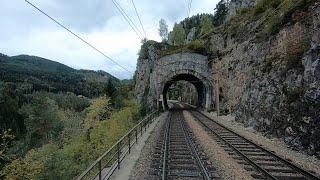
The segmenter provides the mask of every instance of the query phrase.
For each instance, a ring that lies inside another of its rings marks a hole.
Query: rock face
[[[239,9],[244,8],[252,7],[256,4],[257,0],[231,0],[229,4],[229,9],[228,13],[227,18],[228,19],[236,14]]]
[[[188,34],[186,39],[185,42],[187,44],[191,42],[195,39],[196,35],[197,29],[196,27],[193,27]]]
[[[226,37],[221,34],[214,34],[211,38],[211,50],[215,51],[219,51],[222,56],[213,60],[213,66],[219,68],[220,87],[222,98],[222,110],[230,111],[236,115],[236,120],[253,127],[257,130],[262,131],[269,135],[284,137],[287,143],[299,149],[303,148],[307,149],[312,154],[320,151],[320,111],[320,80],[319,76],[320,48],[320,20],[319,16],[320,6],[317,4],[309,8],[307,17],[308,21],[298,21],[290,25],[283,28],[278,34],[266,41],[262,42],[258,42],[252,37],[242,42],[237,42],[229,36]]]
[[[209,52],[216,52],[208,60],[208,69],[212,69],[206,77],[210,77],[210,73],[215,73],[215,78],[219,80],[214,82],[213,78],[204,81],[210,82],[213,87],[217,86],[219,90],[220,108],[222,112],[235,114],[236,120],[259,131],[263,132],[268,136],[274,136],[283,137],[286,142],[297,149],[305,149],[311,154],[317,154],[320,156],[320,115],[320,3],[315,3],[303,12],[296,12],[299,14],[293,14],[292,22],[288,23],[266,40],[259,40],[259,35],[254,32],[247,38],[238,41],[232,34],[222,33],[218,31],[212,34],[208,40],[209,44],[207,48]],[[168,56],[161,59],[158,55],[153,61],[148,60],[142,61],[139,60],[138,69],[144,69],[153,67],[156,72],[160,74],[171,70],[168,68],[161,68],[154,64],[159,63],[163,65],[176,61],[180,55],[176,55]],[[148,70],[139,70],[138,81],[142,78],[143,83],[138,82],[137,89],[137,95],[142,94],[146,87],[142,85],[145,82],[155,83],[154,87],[161,81],[157,80],[155,75]],[[206,57],[186,53],[182,57],[182,59],[186,58],[193,59],[206,59]],[[178,67],[188,66],[189,73],[196,68],[191,64],[186,65],[183,61],[179,61]],[[155,93],[153,86],[147,86],[150,87],[148,96],[151,100]],[[240,2],[250,6],[254,1],[246,0]],[[252,27],[256,26],[260,22],[253,22]],[[231,1],[231,3],[241,3],[238,1]],[[162,49],[157,52],[161,54]],[[300,19],[295,17],[305,17]]]

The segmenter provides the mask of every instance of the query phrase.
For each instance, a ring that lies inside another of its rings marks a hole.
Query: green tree
[[[124,103],[125,107],[111,114],[108,120],[99,120],[104,118],[100,114],[105,112],[108,101],[106,97],[100,97],[87,109],[84,125],[88,125],[90,127],[90,131],[80,131],[78,135],[73,136],[61,146],[54,142],[49,143],[42,146],[40,148],[32,149],[23,157],[14,160],[3,168],[4,179],[44,179],[48,180],[55,179],[72,179],[82,172],[117,141],[135,124],[135,118],[138,113],[139,106],[137,102],[133,100],[125,100]]]
[[[168,38],[168,26],[165,20],[163,19],[162,18],[159,22],[159,29],[158,29],[160,37],[161,37],[163,42],[167,40]]]
[[[213,21],[215,26],[218,26],[224,23],[226,19],[228,11],[228,6],[225,0],[221,0],[216,6],[215,10],[216,10],[215,14],[214,15]]]
[[[182,24],[175,24],[173,29],[172,33],[174,44],[175,45],[183,45],[186,37],[186,34],[185,29],[184,29]]]
[[[106,96],[110,98],[110,103],[113,105],[115,105],[117,96],[118,96],[117,89],[112,79],[109,79],[107,83],[106,90]]]
[[[12,83],[0,83],[0,133],[3,132],[8,129],[12,129],[15,135],[20,135],[23,133],[24,129],[24,125],[22,117],[18,114],[19,104],[19,99],[20,95],[18,94],[16,89]]]
[[[47,143],[51,140],[56,140],[63,128],[62,123],[59,118],[58,111],[58,106],[55,101],[51,99],[43,94],[39,94],[33,98],[30,104],[25,105],[21,108],[20,112],[25,118],[25,123],[27,131],[27,140],[31,148],[32,147],[37,147],[45,143]]]
[[[8,130],[3,132],[2,135],[0,132],[0,169],[2,169],[4,164],[10,161],[10,157],[7,154],[7,152],[11,144],[11,141],[15,138],[11,129]],[[0,174],[0,180],[1,178],[1,172]]]
[[[213,27],[213,25],[212,20],[210,16],[204,16],[204,17],[201,21],[201,35],[207,34],[208,33],[212,31]]]
[[[77,112],[81,112],[82,111],[90,105],[89,99],[83,96],[78,96],[71,92],[67,93],[57,93],[59,94],[51,93],[45,93],[49,98],[54,100],[56,102],[60,109],[67,110],[73,110]],[[42,91],[41,93],[43,93]]]

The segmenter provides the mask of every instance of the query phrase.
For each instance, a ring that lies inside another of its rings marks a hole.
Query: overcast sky
[[[45,16],[41,14],[23,0],[0,0],[0,53],[6,54],[10,56],[25,54],[38,56],[57,61],[77,69],[82,69],[103,70],[121,79],[132,77],[132,73],[129,73],[114,64],[79,40],[72,36]],[[135,71],[137,56],[140,46],[140,40],[114,6],[111,0],[28,0],[58,20],[106,54],[133,72]],[[182,21],[187,15],[188,0],[134,0],[147,34],[147,38],[159,41],[158,28],[158,22],[162,17],[166,20],[171,31],[174,22]],[[193,0],[191,12],[192,15],[199,13],[213,13],[216,3],[220,0]],[[117,0],[137,25],[138,27],[138,20],[130,0]]]

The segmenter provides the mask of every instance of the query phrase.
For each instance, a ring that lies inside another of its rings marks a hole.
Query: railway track
[[[239,164],[243,164],[246,170],[250,172],[252,177],[256,179],[264,179],[287,180],[320,180],[315,175],[295,165],[289,161],[280,157],[273,152],[266,149],[260,146],[238,134],[203,114],[197,111],[191,111],[192,114],[200,123],[212,136],[224,150],[234,158]]]
[[[152,179],[215,179],[219,179],[215,169],[208,160],[208,159],[202,151],[200,147],[196,144],[194,139],[183,118],[181,111],[174,111],[170,112],[165,126],[161,132],[161,137],[164,137],[158,141],[156,147],[156,151],[154,155],[152,167],[153,170],[152,175]]]

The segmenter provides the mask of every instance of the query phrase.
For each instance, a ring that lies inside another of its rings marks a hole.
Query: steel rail
[[[164,144],[163,162],[162,165],[162,180],[166,180],[167,172],[166,173],[167,161],[168,151],[170,132],[171,124],[170,126],[172,116],[171,112],[169,116],[170,117],[168,117],[166,125],[166,129],[164,141],[165,141]]]
[[[279,161],[290,167],[297,172],[303,175],[309,179],[316,180],[320,180],[320,178],[301,168],[285,159],[282,158],[276,154],[262,147],[254,142],[235,132],[229,128],[214,120],[201,112],[197,110],[195,112],[199,113],[201,115],[207,119],[213,122],[224,129],[239,137],[243,140],[252,145],[253,145],[264,152],[275,158]],[[255,168],[257,166],[258,171],[259,170],[263,170],[260,172],[267,172],[266,175],[271,173],[269,173],[260,166],[259,165],[255,163],[250,159],[236,148],[233,146],[218,134],[214,131],[198,118],[199,117],[194,116],[195,118],[199,120],[199,122],[205,126],[209,131],[214,133],[220,139],[231,147],[237,152],[239,152],[240,155],[243,154],[243,157],[248,160],[249,163],[253,162],[252,164]],[[278,178],[272,177],[269,178],[273,178],[277,179]]]
[[[190,147],[194,157],[195,157],[197,163],[200,168],[201,171],[203,175],[205,180],[209,180],[211,179],[207,169],[205,167],[199,156],[194,143],[191,139],[189,132],[188,133],[186,129],[185,125],[186,126],[185,122],[182,122],[182,120],[183,119],[179,118],[180,123],[181,123],[181,126],[183,130],[185,138]],[[181,116],[181,112],[180,115],[179,117],[182,117]]]
[[[249,158],[235,147],[230,143],[227,141],[217,133],[213,130],[207,125],[197,117],[195,116],[194,116],[198,121],[212,133],[216,135],[216,136],[226,144],[240,155],[248,162],[260,172],[264,174],[268,179],[276,180],[278,179],[264,169],[257,164]]]

